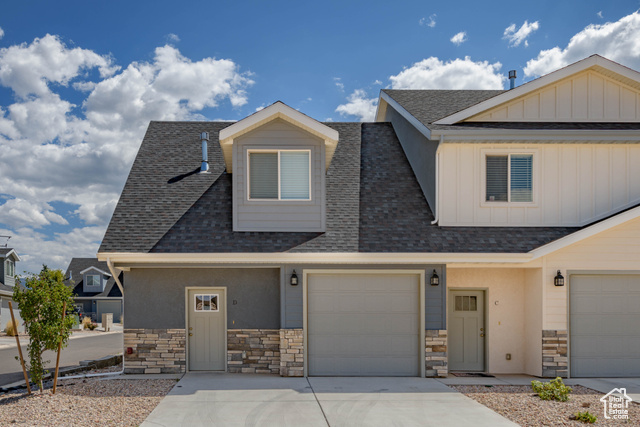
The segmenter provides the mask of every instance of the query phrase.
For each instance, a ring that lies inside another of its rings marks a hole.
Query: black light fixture
[[[291,286],[297,286],[298,284],[298,278],[296,273],[294,269],[290,279],[290,282]]]
[[[431,286],[438,286],[439,284],[439,277],[436,273],[436,271],[434,268],[433,272],[432,277],[431,275],[430,282]]]
[[[557,274],[554,279],[554,285],[557,286],[564,286],[565,282],[560,270],[559,271],[558,269]]]

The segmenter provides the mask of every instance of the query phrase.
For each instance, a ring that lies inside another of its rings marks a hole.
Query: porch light
[[[297,286],[298,284],[298,278],[296,273],[294,269],[293,272],[291,276],[290,281],[291,286]]]
[[[562,275],[560,269],[559,271],[558,269],[557,274],[554,279],[554,285],[557,286],[564,286],[565,282],[564,283],[564,278]]]
[[[439,277],[436,273],[436,271],[434,268],[433,272],[432,277],[431,275],[430,282],[431,286],[438,286],[439,284]]]

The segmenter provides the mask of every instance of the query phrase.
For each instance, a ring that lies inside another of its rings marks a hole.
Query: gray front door
[[[187,334],[189,354],[189,370],[201,370],[208,371],[225,370],[226,348],[226,331],[225,320],[226,316],[225,297],[225,290],[218,288],[203,288],[201,289],[189,289],[188,294],[188,316]]]
[[[450,370],[465,371],[484,371],[484,343],[485,339],[484,314],[484,291],[451,291],[449,299],[449,362]]]

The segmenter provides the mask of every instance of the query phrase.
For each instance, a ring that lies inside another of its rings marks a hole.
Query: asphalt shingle
[[[99,293],[92,292],[88,293],[83,291],[83,275],[79,273],[90,267],[94,267],[105,272],[109,272],[108,267],[106,262],[102,262],[95,258],[72,258],[68,267],[65,273],[65,285],[73,288],[74,294],[79,297],[121,297],[122,295],[119,288],[115,283],[115,279],[111,275],[108,279],[103,292]],[[122,279],[122,274],[120,278]]]

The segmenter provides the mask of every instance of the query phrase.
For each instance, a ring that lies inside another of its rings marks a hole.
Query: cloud
[[[341,81],[341,78],[339,77],[335,77],[333,78],[335,86],[342,92],[344,92],[344,85]]]
[[[433,29],[436,25],[436,21],[435,19],[437,15],[435,13],[426,18],[424,17],[419,20],[419,25],[423,26],[427,26]]]
[[[224,101],[237,108],[247,103],[247,90],[253,83],[250,72],[242,72],[233,60],[208,57],[195,62],[184,56],[175,47],[167,45],[156,48],[152,60],[143,62],[133,62],[122,68],[115,64],[115,58],[78,47],[68,48],[58,36],[47,35],[27,43],[0,49],[0,84],[14,92],[13,102],[7,97],[0,101],[0,188],[4,196],[0,201],[0,227],[13,236],[11,243],[26,261],[21,268],[39,269],[39,264],[46,262],[52,267],[63,269],[71,256],[94,256],[147,126],[150,120],[190,120],[203,118],[200,112],[203,108],[217,107]],[[72,212],[55,212],[52,201],[73,204]],[[45,228],[52,225],[65,231],[53,235]],[[43,248],[66,255],[62,258],[50,255]],[[74,91],[74,103],[68,100],[69,90]],[[70,242],[78,242],[80,246],[64,248]]]
[[[4,36],[4,31],[1,27],[0,29],[0,38],[1,40]]]
[[[339,113],[343,116],[354,116],[358,117],[360,121],[365,122],[374,120],[377,103],[378,102],[377,98],[368,98],[366,92],[362,89],[356,89],[347,99],[347,103],[338,106],[335,111]]]
[[[536,21],[530,24],[525,20],[523,24],[520,28],[516,30],[516,24],[512,24],[504,30],[503,39],[508,40],[509,46],[514,47],[518,46],[524,42],[525,47],[528,46],[528,42],[526,39],[534,32],[539,29],[539,23],[540,22]]]
[[[381,85],[383,84],[382,81],[377,79],[378,80],[375,80],[373,84],[376,85]]]
[[[603,19],[603,15],[602,11],[598,11],[596,15],[600,18]]]
[[[492,64],[487,61],[472,61],[470,57],[460,58],[444,62],[436,57],[430,57],[414,64],[397,74],[389,77],[393,89],[502,89],[506,77],[498,72],[503,65],[498,62]]]
[[[618,62],[635,69],[640,68],[640,13],[637,11],[614,22],[610,22],[603,24],[591,24],[573,36],[565,48],[561,48],[557,46],[547,50],[540,51],[537,57],[528,61],[524,69],[525,77],[533,77],[543,75],[553,71],[597,53],[611,60]]]
[[[173,33],[170,33],[166,35],[166,39],[170,42],[180,42],[180,40],[181,40],[179,36]]]
[[[466,32],[463,31],[456,34],[450,39],[451,42],[457,46],[458,46],[467,41],[467,36]]]

